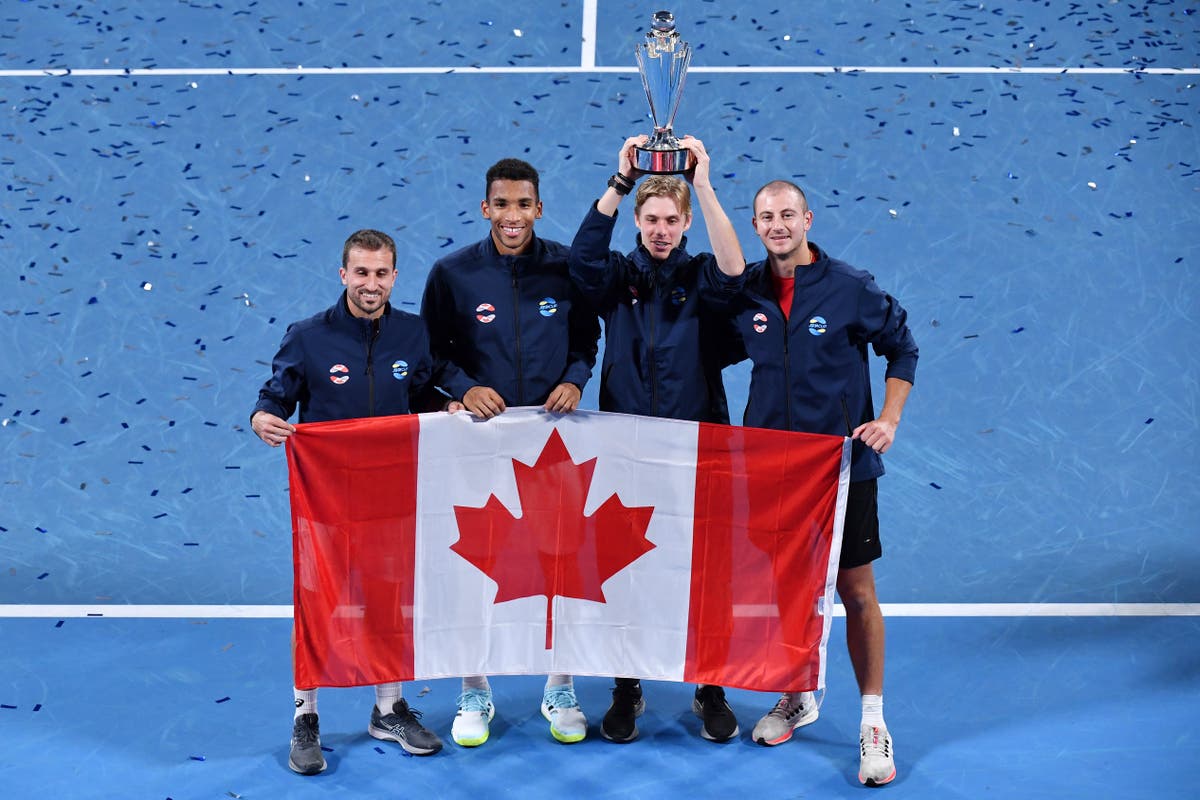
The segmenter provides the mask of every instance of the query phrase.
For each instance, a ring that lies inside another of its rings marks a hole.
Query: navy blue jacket
[[[600,410],[676,419],[724,423],[730,421],[721,369],[739,359],[730,353],[736,338],[727,318],[708,305],[710,298],[735,296],[742,280],[723,275],[711,253],[692,256],[686,252],[686,239],[664,261],[655,260],[641,243],[628,256],[609,249],[616,218],[600,213],[594,203],[576,234],[570,253],[571,277],[605,321],[605,346],[599,395]]]
[[[748,426],[847,436],[856,426],[875,419],[867,347],[887,359],[886,377],[914,382],[919,351],[906,322],[906,312],[893,297],[880,290],[870,274],[831,257],[813,245],[818,255],[812,264],[796,268],[790,320],[786,321],[777,300],[768,261],[758,262],[747,267],[744,292],[733,303],[738,331],[753,365],[744,424]],[[885,472],[879,455],[856,439],[852,447],[851,481],[876,478]]]
[[[349,312],[344,291],[340,300],[329,309],[288,326],[272,365],[272,376],[261,389],[254,411],[263,410],[287,420],[299,405],[299,421],[303,423],[429,411],[437,396],[432,383],[433,359],[430,353],[426,328],[418,316],[389,306],[376,321],[355,317]]]
[[[501,255],[490,236],[436,261],[429,274],[422,302],[422,316],[428,328],[432,350],[438,362],[436,382],[449,394],[460,401],[469,389],[478,385],[491,387],[511,406],[542,404],[557,385],[571,382],[582,389],[590,377],[598,349],[599,324],[595,314],[581,298],[569,279],[566,246],[535,237],[525,254]]]

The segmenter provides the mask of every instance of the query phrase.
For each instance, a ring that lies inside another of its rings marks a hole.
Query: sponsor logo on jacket
[[[329,368],[330,378],[331,382],[338,385],[346,383],[350,378],[349,373],[349,369],[343,364],[338,363],[333,365]]]
[[[760,334],[764,333],[767,329],[768,318],[763,312],[757,312],[753,318],[753,328],[756,333]]]
[[[403,360],[398,360],[392,363],[392,373],[394,378],[398,380],[404,380],[408,375],[408,371],[409,367],[407,362]]]
[[[481,323],[486,324],[492,322],[495,318],[495,308],[492,304],[484,302],[478,305],[476,309],[476,319]]]
[[[539,301],[538,306],[539,313],[544,317],[548,318],[554,316],[558,309],[557,301],[553,298],[548,297]]]
[[[827,322],[823,317],[818,315],[810,318],[808,322],[808,330],[811,335],[816,336],[820,336],[827,332],[828,327]]]

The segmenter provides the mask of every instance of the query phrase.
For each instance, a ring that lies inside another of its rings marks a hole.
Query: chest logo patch
[[[812,316],[808,322],[808,330],[811,335],[818,336],[825,334],[827,331],[827,323],[826,319],[820,316]]]
[[[558,309],[557,301],[553,298],[548,297],[539,301],[538,305],[538,309],[541,316],[549,318],[555,315]]]
[[[480,303],[476,309],[476,319],[481,323],[486,324],[492,322],[495,318],[495,307],[489,303]]]
[[[408,363],[402,360],[398,360],[392,363],[392,373],[394,378],[398,380],[404,380],[408,374]]]
[[[681,286],[677,286],[671,291],[670,298],[672,303],[676,306],[681,306],[687,301],[687,294],[685,289]]]
[[[761,334],[767,330],[768,317],[763,313],[758,311],[753,318],[753,328],[756,333]]]
[[[330,378],[331,382],[337,385],[345,384],[350,378],[349,373],[349,369],[343,364],[338,363],[333,365],[329,368]]]

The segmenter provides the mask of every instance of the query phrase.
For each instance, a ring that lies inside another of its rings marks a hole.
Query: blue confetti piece
[[[199,756],[193,755],[188,757],[190,760],[202,762],[206,761],[206,757],[201,755]]]
[[[0,703],[0,709],[4,709],[13,710],[17,709],[17,706],[6,704]]]
[[[182,546],[189,547],[198,547],[200,543],[196,542],[185,542]]]
[[[1011,333],[1015,334],[1023,331],[1026,329],[1022,326],[1012,329]]]
[[[36,712],[40,711],[42,707],[42,704],[38,703],[33,707],[33,711]]]
[[[940,490],[942,487],[938,484],[934,482],[930,482],[930,486],[936,489]]]
[[[49,574],[48,572],[45,572],[37,576],[37,580],[42,580],[46,578]]]
[[[1147,418],[1144,423],[1145,424],[1151,424],[1154,420],[1154,418]]]
[[[374,749],[378,754],[383,755],[385,754],[385,751],[381,748],[375,745]]]
[[[227,702],[231,699],[231,698],[227,696],[216,700],[215,703],[220,704]]]
[[[60,628],[64,626],[65,620],[60,620],[55,624],[54,628]]]

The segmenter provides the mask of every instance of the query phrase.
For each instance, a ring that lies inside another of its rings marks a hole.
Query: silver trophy
[[[653,14],[651,30],[646,34],[646,41],[636,47],[638,67],[649,104],[655,131],[646,145],[637,147],[637,170],[653,174],[674,174],[684,172],[692,166],[689,162],[690,153],[672,132],[673,121],[679,104],[692,52],[690,44],[682,40],[676,31],[673,14],[667,11],[660,11]]]

